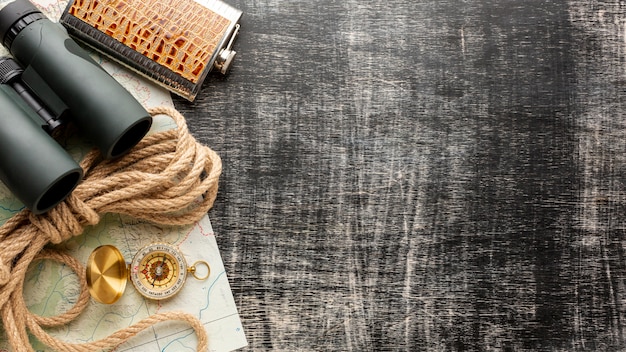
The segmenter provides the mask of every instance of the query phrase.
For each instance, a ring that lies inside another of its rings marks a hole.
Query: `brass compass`
[[[181,252],[174,246],[164,243],[153,243],[139,250],[132,259],[131,263],[127,265],[121,253],[116,247],[109,245],[104,245],[97,248],[91,253],[87,263],[86,278],[91,296],[100,303],[111,304],[117,301],[123,295],[128,278],[140,294],[149,299],[160,300],[169,298],[178,293],[183,286],[189,273],[197,280],[206,280],[210,274],[210,267],[206,261],[198,261],[189,267]],[[205,267],[207,272],[200,276],[197,271],[197,267]]]

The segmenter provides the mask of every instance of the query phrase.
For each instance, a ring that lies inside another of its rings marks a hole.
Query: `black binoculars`
[[[66,198],[82,179],[83,173],[80,167],[52,136],[55,130],[66,122],[74,124],[80,133],[98,147],[104,158],[111,159],[125,154],[141,140],[151,127],[152,117],[131,94],[103,69],[72,39],[61,25],[51,21],[27,0],[16,0],[0,9],[0,38],[13,57],[0,59],[0,179],[18,199],[35,214],[44,213]]]

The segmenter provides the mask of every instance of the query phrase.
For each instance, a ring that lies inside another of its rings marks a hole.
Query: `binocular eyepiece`
[[[27,0],[15,0],[0,10],[0,39],[15,59],[0,58],[0,179],[18,199],[36,214],[44,213],[66,198],[82,179],[82,170],[66,151],[52,138],[56,130],[66,122],[72,122],[84,136],[95,144],[105,158],[110,159],[124,155],[142,139],[151,127],[152,118],[136,99],[102,68],[70,37],[62,26],[51,21]]]

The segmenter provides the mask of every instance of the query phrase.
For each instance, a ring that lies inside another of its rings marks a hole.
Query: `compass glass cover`
[[[130,277],[133,284],[138,291],[144,296],[151,299],[160,300],[168,298],[177,293],[182,287],[186,279],[187,271],[187,266],[185,260],[177,249],[171,245],[158,243],[150,245],[140,250],[135,256],[131,264]]]

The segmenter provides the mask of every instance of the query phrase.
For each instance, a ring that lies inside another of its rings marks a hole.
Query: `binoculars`
[[[70,121],[89,141],[97,146],[104,158],[111,159],[124,155],[142,139],[151,127],[152,117],[131,94],[103,69],[72,39],[61,25],[51,21],[27,0],[16,0],[0,9],[0,39],[14,58],[0,58],[0,179],[18,199],[35,214],[44,213],[65,199],[82,179],[83,170],[53,137],[55,130]]]

